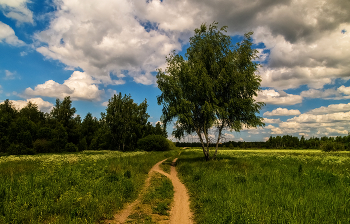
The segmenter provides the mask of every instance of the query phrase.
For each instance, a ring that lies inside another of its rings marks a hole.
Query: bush
[[[168,139],[167,140],[169,144],[169,150],[175,150],[176,148],[175,143]]]
[[[85,137],[79,141],[78,147],[79,151],[84,151],[88,149],[88,147],[87,142]]]
[[[36,152],[41,153],[47,153],[52,151],[52,142],[45,139],[38,139],[33,143],[33,147]]]
[[[138,149],[146,151],[166,151],[171,150],[171,145],[166,138],[160,135],[149,135],[141,139],[139,139],[137,143]]]
[[[335,151],[341,151],[345,149],[344,144],[343,144],[339,142],[335,142],[327,141],[328,142],[323,142],[320,147],[322,151],[326,152]]]
[[[9,148],[8,149],[8,153],[11,155],[32,155],[36,154],[35,150],[30,148],[28,148],[22,143],[18,144],[11,144]]]
[[[67,143],[65,146],[65,151],[68,152],[77,152],[78,151],[78,147],[73,143],[69,142],[71,143]]]

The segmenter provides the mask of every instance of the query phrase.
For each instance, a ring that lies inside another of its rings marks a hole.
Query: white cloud
[[[346,104],[332,104],[326,107],[323,106],[319,108],[316,108],[307,112],[307,114],[316,114],[314,115],[328,114],[342,112],[346,112],[350,111],[350,103]]]
[[[289,110],[285,108],[278,108],[270,112],[268,111],[263,114],[265,116],[284,116],[299,115],[301,114],[299,110],[292,110],[294,109]]]
[[[101,105],[107,107],[109,102],[108,101],[104,101],[106,102],[101,103]]]
[[[340,33],[341,27],[350,28],[350,24],[340,24],[335,28],[309,43],[304,40],[306,39],[299,38],[293,43],[286,40],[286,37],[282,35],[273,35],[271,29],[266,27],[259,27],[255,34],[256,42],[264,42],[267,48],[271,50],[270,52],[268,65],[264,68],[260,69],[260,73],[263,79],[262,86],[273,87],[280,90],[285,89],[296,88],[302,85],[307,85],[311,88],[320,89],[326,84],[330,84],[336,78],[342,78],[347,79],[350,73],[350,52],[347,50],[350,45],[350,41],[347,35]]]
[[[301,133],[306,136],[317,136],[319,137],[333,135],[346,135],[350,129],[350,113],[348,109],[350,106],[350,104],[334,104],[327,107],[323,107],[317,108],[308,112],[287,120],[288,121],[279,123],[279,127],[271,128],[271,134],[286,134]]]
[[[299,133],[300,136],[308,137],[309,135],[305,133]]]
[[[276,119],[262,118],[264,119],[263,122],[266,123],[281,123],[281,122],[280,118]]]
[[[5,70],[5,75],[4,79],[9,80],[10,79],[14,79],[15,77],[15,72],[10,72],[9,70]]]
[[[99,90],[97,85],[98,81],[95,80],[90,76],[83,72],[75,71],[67,81],[66,79],[62,85],[52,80],[47,81],[43,84],[38,84],[34,89],[28,88],[23,92],[27,95],[37,95],[51,97],[63,98],[69,96],[74,100],[90,100],[99,101],[104,93],[104,90]]]
[[[33,13],[28,9],[26,5],[29,1],[27,0],[0,0],[0,8],[3,12],[6,17],[11,18],[16,20],[18,24],[23,23],[33,23]]]
[[[300,123],[324,123],[333,122],[346,121],[350,121],[350,112],[338,112],[340,113],[324,114],[317,115],[311,114],[301,114],[300,116],[292,118],[287,120],[287,122],[292,122],[294,121]]]
[[[44,112],[50,112],[53,107],[53,104],[49,102],[42,100],[42,98],[29,98],[31,99],[23,100],[10,100],[11,103],[12,101],[13,106],[18,110],[22,109],[24,107],[30,102],[34,104],[38,105],[38,109]]]
[[[346,87],[343,85],[336,89],[328,89],[322,90],[310,89],[306,91],[302,91],[300,95],[303,97],[314,98],[321,98],[329,100],[335,100],[350,99],[350,87]]]
[[[343,85],[341,86],[337,89],[340,93],[342,93],[346,95],[350,95],[350,87],[346,87]]]
[[[270,90],[261,90],[256,98],[257,101],[266,103],[266,104],[285,105],[292,105],[297,104],[302,102],[302,97],[298,95],[288,94],[283,91],[278,91],[278,92],[272,89],[268,89]]]
[[[264,127],[266,129],[272,129],[276,128],[276,127],[272,125],[269,125]]]
[[[259,54],[269,63],[260,69],[263,86],[280,90],[294,88],[304,84],[318,90],[336,78],[348,79],[350,72],[350,54],[349,50],[350,43],[349,32],[341,33],[343,29],[350,30],[350,16],[347,10],[350,6],[349,1],[323,1],[319,2],[292,0],[273,1],[269,0],[242,1],[222,0],[219,5],[216,1],[203,0],[151,1],[121,0],[117,1],[96,0],[54,1],[58,9],[50,22],[48,29],[37,34],[35,38],[45,44],[36,50],[49,58],[61,61],[70,68],[80,67],[89,74],[98,77],[112,74],[120,74],[126,70],[130,71],[126,75],[133,77],[135,82],[146,84],[154,84],[156,78],[151,74],[156,68],[165,67],[165,56],[172,50],[180,50],[188,41],[188,37],[193,35],[193,29],[198,28],[201,23],[206,22],[219,21],[219,26],[228,25],[228,35],[240,35],[248,31],[254,31],[255,43],[263,42],[270,53],[262,53],[263,49],[259,49]]]
[[[176,33],[168,33],[164,31],[152,29],[147,31],[142,24],[144,19],[153,11],[147,11],[153,7],[156,1],[149,3],[139,1],[135,2],[126,0],[114,1],[108,1],[104,0],[100,1],[91,0],[77,1],[64,0],[62,1],[57,1],[58,6],[58,10],[52,20],[48,29],[36,34],[36,39],[49,45],[38,47],[37,51],[49,58],[59,60],[65,64],[71,69],[79,67],[89,74],[100,79],[105,83],[104,77],[109,77],[111,73],[118,77],[121,74],[131,76],[135,82],[147,85],[155,84],[155,77],[151,73],[157,68],[165,63],[165,56],[175,49],[180,50],[182,44],[178,42],[180,34]],[[125,81],[118,81],[114,84],[123,84]],[[173,10],[168,7],[168,11]],[[128,72],[123,74],[126,69]],[[172,25],[168,28],[174,28]]]
[[[20,46],[24,45],[24,42],[18,39],[18,38],[15,34],[14,30],[9,26],[8,25],[3,23],[0,20],[0,44],[1,42],[5,42],[8,44],[16,46]]]
[[[327,98],[333,96],[339,96],[339,92],[337,90],[333,89],[327,89],[323,91],[321,90],[314,89],[310,89],[306,91],[302,91],[300,95],[303,97],[314,98]]]

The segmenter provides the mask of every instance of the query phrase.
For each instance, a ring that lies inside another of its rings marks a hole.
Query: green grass
[[[158,223],[167,220],[169,220],[169,216],[170,206],[173,200],[174,192],[173,186],[171,180],[161,174],[157,173],[153,173],[150,181],[150,185],[142,199],[142,201],[139,206],[135,209],[134,213],[128,217],[129,219],[128,223]]]
[[[169,215],[170,205],[173,199],[173,196],[174,192],[172,183],[170,179],[158,173],[152,177],[150,186],[142,201],[143,204],[150,204],[152,208],[152,212],[156,214],[163,215]]]
[[[110,218],[127,202],[134,200],[137,196],[151,167],[157,162],[172,155],[174,152],[144,152],[124,153],[108,151],[92,152],[66,154],[52,154],[29,156],[9,156],[0,158],[0,223],[94,223]]]
[[[251,151],[220,151],[217,160],[205,162],[203,154],[200,150],[186,150],[179,158],[177,168],[183,181],[189,190],[191,198],[191,205],[195,215],[195,222],[200,223],[350,223],[350,153],[323,153],[319,151],[277,151],[273,150]]]

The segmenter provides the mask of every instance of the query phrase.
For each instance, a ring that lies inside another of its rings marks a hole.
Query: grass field
[[[200,223],[350,223],[350,152],[326,153],[316,150],[221,150],[217,159],[213,161],[205,162],[201,150],[185,150],[179,158],[177,168],[183,181],[189,190],[191,198],[191,205],[195,215],[195,222]]]
[[[122,208],[123,204],[136,198],[151,167],[157,162],[167,157],[172,156],[173,152],[141,152],[125,153],[110,151],[91,151],[82,153],[66,154],[53,154],[29,156],[12,156],[0,157],[0,223],[95,223],[107,218],[111,218],[116,211]]]

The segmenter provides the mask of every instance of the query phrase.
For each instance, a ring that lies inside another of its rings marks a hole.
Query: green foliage
[[[266,150],[262,152],[253,152],[221,151],[216,160],[205,162],[200,156],[200,150],[183,152],[177,162],[177,167],[180,177],[187,187],[191,196],[191,205],[195,215],[195,223],[211,223],[343,223],[348,223],[350,219],[349,201],[350,189],[350,179],[348,173],[350,166],[348,153],[342,153],[329,155],[320,151],[310,153],[302,152],[273,152]]]
[[[64,151],[69,152],[77,152],[78,151],[78,147],[73,143],[70,142],[66,144],[64,150]]]
[[[195,35],[190,38],[190,46],[187,50],[186,56],[187,60],[180,55],[174,53],[169,55],[166,60],[168,65],[164,72],[159,68],[157,78],[157,84],[162,93],[158,98],[158,105],[163,104],[163,112],[162,121],[167,124],[176,119],[176,127],[173,133],[175,137],[180,138],[187,134],[197,133],[201,142],[204,154],[206,159],[209,160],[209,129],[214,126],[218,129],[218,134],[216,142],[217,146],[221,138],[221,133],[224,128],[228,128],[235,131],[239,131],[244,127],[255,127],[264,125],[262,122],[262,118],[256,115],[264,104],[253,100],[260,88],[261,77],[255,74],[258,64],[254,61],[257,57],[257,50],[252,49],[252,31],[244,35],[244,40],[235,46],[232,45],[230,36],[224,34],[226,31],[226,27],[218,28],[216,22],[207,27],[204,23],[200,28],[195,30]]]
[[[79,151],[83,151],[88,149],[87,140],[86,142],[86,137],[83,138],[79,141],[78,148]]]
[[[343,144],[339,142],[325,141],[326,142],[322,142],[320,146],[320,149],[325,152],[337,151],[341,151],[344,150],[344,146]]]
[[[99,123],[97,119],[93,117],[91,113],[87,113],[81,125],[81,135],[84,136],[87,146],[88,148],[91,144],[91,142],[99,128]]]
[[[36,154],[35,150],[27,147],[26,145],[22,143],[16,144],[12,143],[9,147],[7,152],[11,155],[32,155]]]
[[[135,103],[134,102],[130,95],[125,95],[123,98],[121,92],[117,95],[114,95],[108,102],[106,118],[106,124],[110,132],[111,136],[111,149],[115,149],[125,151],[135,150],[137,142],[143,135],[143,130],[148,121],[149,116],[146,112],[147,108],[147,100],[146,100],[139,104]]]
[[[145,151],[167,151],[172,149],[167,139],[164,137],[160,135],[150,135],[138,140],[137,145],[138,149]]]
[[[45,139],[37,139],[33,144],[33,149],[38,153],[46,153],[53,152],[53,149],[52,142]]]

